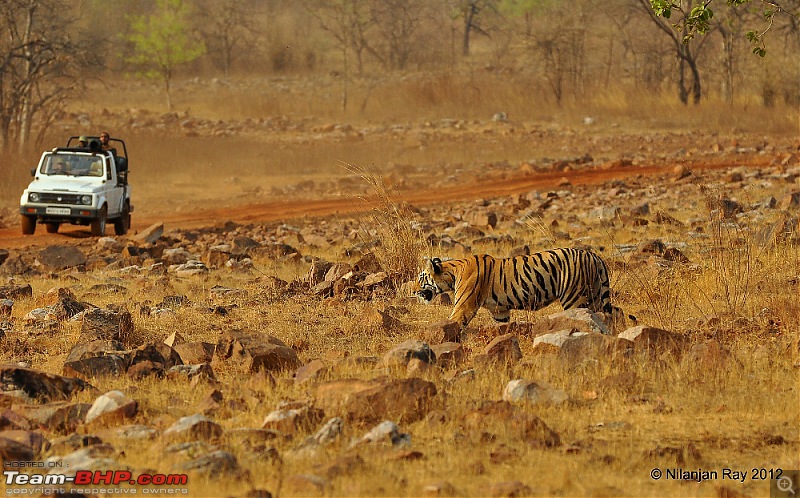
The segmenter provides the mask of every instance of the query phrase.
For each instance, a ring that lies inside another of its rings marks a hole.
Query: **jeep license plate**
[[[53,207],[47,207],[45,211],[47,213],[45,214],[63,215],[67,215],[71,214],[71,209],[69,208]]]

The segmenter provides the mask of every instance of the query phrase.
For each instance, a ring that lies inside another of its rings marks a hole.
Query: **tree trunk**
[[[722,45],[723,51],[723,69],[722,92],[725,102],[729,105],[733,105],[734,75],[734,41],[732,32],[720,27],[720,29],[723,41]]]
[[[32,62],[33,56],[28,45],[31,41],[31,36],[34,16],[37,5],[32,1],[28,6],[26,13],[27,17],[25,23],[24,33],[22,41],[25,48],[24,77],[28,82],[24,88],[21,96],[22,106],[20,116],[18,135],[18,147],[21,151],[28,142],[31,128],[32,116],[33,112],[32,107]]]
[[[470,48],[470,36],[472,29],[475,13],[476,15],[476,6],[474,2],[471,2],[467,12],[465,16],[464,25],[464,30],[462,50],[462,55],[465,57],[469,56]]]
[[[679,76],[678,85],[679,99],[682,104],[687,105],[688,103],[688,91],[685,84],[685,61],[682,57],[679,60]]]

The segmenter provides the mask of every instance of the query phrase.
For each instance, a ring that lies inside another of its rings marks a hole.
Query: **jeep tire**
[[[47,233],[58,233],[58,231],[60,227],[60,223],[46,223],[45,226]]]
[[[36,217],[34,216],[21,215],[21,229],[23,235],[31,235],[35,233],[36,225]]]
[[[104,205],[99,211],[96,218],[91,221],[91,236],[101,237],[105,235],[106,224],[107,220],[107,207]]]

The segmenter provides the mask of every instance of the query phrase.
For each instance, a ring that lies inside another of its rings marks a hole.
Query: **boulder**
[[[0,376],[3,380],[3,391],[21,390],[30,397],[43,402],[54,400],[67,400],[76,392],[91,386],[79,378],[61,376],[18,366],[8,365],[0,365]]]
[[[176,440],[204,440],[206,441],[218,439],[224,432],[221,426],[212,420],[205,416],[200,414],[186,416],[181,418],[163,432],[162,436],[167,440],[171,441]]]
[[[86,255],[74,246],[54,245],[50,245],[41,250],[37,256],[36,260],[46,271],[55,272],[84,265],[88,262]]]
[[[383,360],[384,365],[391,367],[406,366],[410,360],[415,358],[423,361],[427,363],[436,363],[436,356],[427,343],[423,341],[413,339],[409,339],[391,349],[384,355]]]
[[[114,390],[99,396],[92,405],[86,415],[85,422],[88,424],[115,425],[119,425],[134,417],[138,410],[138,403],[134,400],[127,397],[119,390]]]
[[[315,404],[320,407],[329,415],[338,415],[348,421],[373,424],[385,419],[392,419],[407,423],[422,419],[433,406],[433,399],[437,392],[435,384],[418,378],[382,381],[367,381],[355,379],[342,379],[321,384],[316,388]]]
[[[250,331],[232,330],[226,332],[217,344],[215,351],[214,362],[222,362],[231,367],[251,373],[261,370],[269,372],[278,372],[286,370],[293,370],[302,365],[294,350],[275,337]]]

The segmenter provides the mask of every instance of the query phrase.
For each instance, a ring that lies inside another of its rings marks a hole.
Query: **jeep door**
[[[109,218],[112,218],[118,216],[122,209],[123,195],[123,188],[118,185],[118,180],[112,158],[107,155],[104,159],[107,174],[106,175],[105,192],[108,205],[108,210],[107,214]]]

